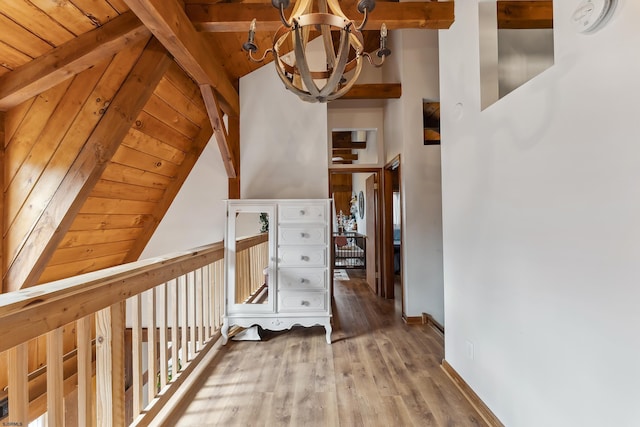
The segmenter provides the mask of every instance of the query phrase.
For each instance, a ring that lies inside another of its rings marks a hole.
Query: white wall
[[[614,16],[605,28],[589,36],[574,32],[569,19],[577,2],[554,1],[555,65],[487,109],[480,112],[478,37],[478,0],[468,0],[455,2],[456,23],[448,30],[440,31],[443,216],[446,332],[446,358],[507,427],[637,426],[640,418],[640,341],[638,337],[640,289],[640,157],[638,107],[640,88],[640,32],[637,28],[640,2],[620,1]],[[473,343],[473,358],[467,356],[467,342]]]
[[[216,142],[212,139],[208,143],[164,217],[141,255],[140,259],[168,254],[223,240],[226,215],[226,210],[224,202],[228,195],[228,180]]]
[[[442,222],[440,180],[440,147],[423,145],[423,100],[439,100],[438,61],[438,35],[435,31],[411,30],[392,31],[390,38],[393,50],[388,72],[391,80],[402,80],[402,96],[400,100],[389,100],[386,105],[384,117],[386,158],[388,162],[400,153],[401,157],[401,183],[403,223],[402,233],[403,273],[405,314],[410,317],[419,316],[424,312],[431,314],[439,322],[444,322],[442,251]]]
[[[241,198],[328,198],[327,111],[326,104],[313,104],[302,101],[294,94],[286,90],[283,84],[278,77],[272,64],[268,64],[240,79],[240,124]]]

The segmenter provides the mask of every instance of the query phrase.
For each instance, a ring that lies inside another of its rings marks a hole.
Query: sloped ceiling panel
[[[172,189],[180,186],[186,177],[183,168],[191,168],[189,159],[196,146],[203,127],[207,129],[208,117],[197,86],[174,64],[167,71],[112,158],[53,255],[39,282],[46,282],[120,264],[129,258],[130,252],[148,240],[147,230],[157,224],[166,211],[165,198],[173,198]]]
[[[102,117],[106,106],[115,94],[142,52],[145,43],[138,43],[134,48],[123,51],[110,60],[104,62],[45,92],[28,103],[30,108],[16,108],[24,116],[12,118],[18,124],[6,147],[5,176],[5,251],[8,268],[22,248],[26,238],[52,198],[76,157]]]

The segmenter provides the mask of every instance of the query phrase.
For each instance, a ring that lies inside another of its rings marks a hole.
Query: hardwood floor
[[[391,426],[482,426],[486,425],[447,377],[439,366],[443,357],[443,339],[430,328],[422,325],[407,326],[402,322],[398,306],[392,301],[375,298],[362,279],[355,278],[348,281],[336,281],[334,287],[334,322],[333,345],[326,345],[323,327],[297,328],[283,332],[265,332],[262,342],[232,341],[222,350],[217,363],[209,369],[207,377],[179,419],[171,424],[185,427],[204,426]]]

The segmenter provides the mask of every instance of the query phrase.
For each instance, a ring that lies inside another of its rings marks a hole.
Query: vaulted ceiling
[[[1,247],[3,286],[5,292],[132,261],[138,258],[208,141],[214,136],[228,174],[230,197],[239,195],[239,112],[238,79],[260,66],[247,60],[241,46],[252,18],[258,18],[257,43],[268,48],[272,32],[278,25],[278,13],[269,2],[224,2],[201,0],[61,0],[10,0],[0,3],[0,137],[4,142],[2,154]],[[379,2],[367,27],[376,29],[383,20],[390,29],[407,28],[448,28],[454,20],[452,2],[406,3]],[[340,2],[347,15],[357,17],[354,1]],[[539,7],[509,18],[520,25]],[[367,38],[377,44],[378,32],[371,32]],[[528,2],[512,1],[520,8]],[[228,115],[228,129],[221,118]]]

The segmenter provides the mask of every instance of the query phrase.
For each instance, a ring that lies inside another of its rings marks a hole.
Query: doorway
[[[403,316],[405,312],[404,307],[402,271],[403,260],[402,253],[402,210],[400,180],[401,173],[400,158],[399,155],[385,166],[383,173],[384,188],[382,196],[384,208],[383,221],[383,252],[384,272],[385,276],[383,281],[385,285],[384,296],[389,299],[395,299],[401,303]]]
[[[358,278],[366,281],[370,290],[377,295],[383,296],[384,286],[380,285],[381,260],[381,202],[379,194],[380,168],[363,168],[350,170],[330,170],[329,179],[330,193],[334,201],[333,248],[332,262],[334,270],[342,270],[351,278]]]

